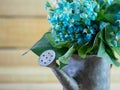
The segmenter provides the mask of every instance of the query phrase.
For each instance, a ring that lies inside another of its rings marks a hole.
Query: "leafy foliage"
[[[120,66],[120,64],[117,60],[117,59],[114,54],[112,50],[109,46],[105,46],[105,43],[101,40],[98,52],[97,56],[98,55],[100,57],[102,57],[106,60],[111,64],[113,64],[117,66]]]
[[[48,22],[49,22],[51,26],[51,30],[49,32],[45,33],[43,37],[31,48],[32,51],[39,56],[40,54],[46,50],[47,50],[51,49],[55,51],[56,55],[56,59],[58,59],[60,63],[59,67],[60,69],[66,65],[67,65],[68,61],[68,60],[73,54],[77,52],[77,53],[80,57],[84,58],[88,55],[93,55],[93,54],[103,58],[109,62],[111,64],[113,64],[117,66],[120,66],[120,64],[114,54],[115,51],[119,56],[120,54],[120,0],[71,0],[56,0],[56,2],[55,3],[49,2],[46,3],[46,8],[48,11]]]
[[[43,37],[30,49],[37,55],[40,56],[41,54],[42,53],[47,50],[54,50],[56,53],[56,59],[65,54],[67,50],[67,48],[59,48],[61,49],[57,48],[54,48],[50,43],[47,38],[49,34],[49,32],[47,33],[45,33]]]

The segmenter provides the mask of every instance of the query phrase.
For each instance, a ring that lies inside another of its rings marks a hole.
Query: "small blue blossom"
[[[116,34],[116,39],[119,40],[120,40],[120,32],[119,30]]]
[[[119,28],[120,26],[120,11],[116,13],[114,17],[116,21],[116,23],[118,26]]]
[[[100,28],[99,26],[100,30],[106,29],[104,28],[109,24],[105,22],[101,22],[100,24]]]
[[[120,11],[116,13],[115,16],[115,20],[120,20]]]
[[[107,35],[109,38],[109,42],[110,42],[112,46],[119,47],[120,47],[120,28],[116,25],[114,26],[107,26],[110,27],[108,31]]]
[[[88,41],[92,39],[92,34],[86,34],[85,36],[85,40]]]
[[[102,5],[102,4],[107,3],[105,4],[111,5],[113,1],[114,0],[97,0],[98,3]]]
[[[120,20],[116,20],[116,22],[119,28],[120,28]]]
[[[114,40],[111,42],[113,46],[117,46],[117,42],[118,41]]]
[[[98,32],[93,28],[88,28],[88,26],[92,25],[92,22],[96,19],[97,15],[97,12],[100,10],[96,10],[96,8],[99,9],[99,4],[97,4],[97,2],[93,0],[79,1],[81,0],[73,0],[73,2],[71,2],[71,3],[65,0],[61,0],[58,4],[58,7],[56,9],[51,12],[49,12],[49,15],[48,20],[51,26],[52,30],[51,32],[53,33],[54,31],[54,35],[57,43],[63,42],[66,41],[70,41],[71,43],[71,45],[75,43],[81,45],[85,44],[86,43],[91,41],[92,40],[92,36],[93,36]]]

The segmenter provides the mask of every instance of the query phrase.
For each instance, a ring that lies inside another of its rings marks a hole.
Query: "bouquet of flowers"
[[[35,54],[39,55],[46,50],[54,50],[56,54],[56,58],[59,62],[59,68],[61,68],[68,64],[68,59],[74,54],[78,54],[81,58],[85,58],[88,55],[96,55],[105,59],[111,64],[113,64],[120,67],[120,62],[119,64],[118,59],[115,55],[115,53],[119,55],[120,55],[120,0],[53,0],[55,1],[50,1],[46,2],[46,8],[48,12],[48,21],[51,27],[49,31],[44,34],[43,36],[31,49]]]

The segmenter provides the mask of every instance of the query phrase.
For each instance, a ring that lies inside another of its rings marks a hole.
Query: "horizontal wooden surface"
[[[15,83],[22,82],[57,82],[56,76],[55,78],[52,72],[49,68],[41,67],[38,63],[38,56],[37,56],[31,52],[27,52],[29,53],[23,56],[22,55],[23,53],[27,51],[27,49],[20,49],[22,50],[16,49],[0,49],[0,80],[1,84],[2,82],[6,83],[15,82],[13,83],[17,82]]]
[[[29,66],[38,67],[39,66],[38,63],[38,56],[37,56],[31,52],[30,52],[27,54],[23,56],[21,55],[27,51],[27,49],[20,49],[22,50],[16,49],[0,49],[0,66],[3,67],[18,67],[22,66],[20,67],[25,66]]]
[[[58,81],[50,69],[46,68],[36,67],[0,67],[0,83],[26,83],[24,82],[32,83],[30,82],[34,83],[38,83],[53,82],[58,82]]]
[[[45,5],[44,7],[45,3],[46,0],[0,0],[0,16],[4,16],[2,17],[8,16],[12,16],[10,15],[14,16],[18,16],[23,15],[24,16],[28,15],[29,16],[34,15],[32,16],[45,15],[46,16],[47,11],[45,9]]]
[[[62,90],[62,86],[58,83],[0,83],[0,90]]]
[[[54,82],[58,82],[58,81],[54,74],[51,70],[51,69],[43,67],[34,67],[30,66],[32,67],[0,67],[0,83],[7,83],[9,82],[14,83],[23,82],[21,83],[30,82],[28,83],[32,82],[37,83],[37,82],[41,83],[52,82],[50,83]],[[120,74],[119,69],[112,69],[111,74],[111,78],[110,76],[111,80],[111,83],[120,83],[120,77],[119,79]]]
[[[0,49],[0,90],[62,90],[62,88],[60,84],[53,73],[50,69],[41,67],[38,64],[38,60],[37,62],[38,57],[32,53],[30,51],[27,55],[23,56],[20,55],[28,49],[20,49],[22,50],[16,49]],[[111,90],[119,90],[120,83],[120,79],[119,77],[120,75],[119,68],[115,67],[114,66],[111,70]]]
[[[37,82],[41,83],[45,82],[44,83],[48,82],[52,83],[53,82],[58,82],[57,78],[55,76],[51,70],[47,68],[39,67],[0,67],[0,83],[16,83],[20,82],[18,83],[23,83],[27,82],[30,83],[32,82],[37,83]],[[119,70],[112,70],[111,75],[111,83],[120,83],[120,77],[119,79],[120,74]]]
[[[59,84],[61,83],[0,83],[0,90],[62,90],[63,89],[61,85]],[[120,90],[120,83],[112,83],[111,85],[111,89],[109,90]]]
[[[38,56],[37,56],[31,52],[30,52],[24,56],[21,55],[26,51],[28,50],[26,49],[0,49],[0,82],[55,82],[57,81],[56,78],[50,69],[41,67],[38,64]],[[120,82],[120,77],[119,79],[120,73],[119,68],[114,66],[111,70],[111,82]]]
[[[19,48],[23,48],[28,47],[30,48],[34,43],[38,41],[45,32],[49,30],[49,25],[46,18],[7,18],[9,19],[0,18],[0,47],[8,48],[10,47]]]

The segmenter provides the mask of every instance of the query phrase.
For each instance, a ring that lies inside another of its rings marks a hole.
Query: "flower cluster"
[[[112,4],[113,0],[97,0],[99,4],[104,4],[108,5]]]
[[[116,23],[118,24],[118,27],[120,27],[120,11],[116,13],[115,16]]]
[[[69,2],[65,0],[60,0],[62,1],[58,2],[58,7],[53,10],[54,11],[49,12],[49,15],[48,20],[51,25],[51,31],[54,35],[57,43],[62,42],[68,41],[72,43],[70,44],[78,44],[82,46],[84,44],[91,41],[94,36],[95,36],[98,31],[97,30],[97,26],[98,25],[94,24],[94,20],[95,20],[97,16],[97,12],[99,11],[99,5],[96,1],[92,0],[74,0],[73,2]]]
[[[32,48],[31,50],[38,55],[39,55],[44,51],[50,49],[54,50],[56,54],[56,58],[60,63],[59,67],[61,68],[68,63],[68,59],[74,54],[78,54],[80,57],[84,58],[88,55],[96,55],[105,59],[111,64],[113,64],[117,66],[120,66],[120,64],[117,60],[117,56],[113,53],[116,52],[119,56],[120,54],[120,0],[50,0],[53,2],[50,2],[50,1],[46,3],[46,8],[48,11],[48,22],[50,23],[51,29],[46,33],[44,35]]]
[[[110,27],[110,24],[108,30],[109,28],[110,32],[111,33],[107,34],[111,39],[110,38],[111,46],[115,46],[118,47],[116,46],[120,47],[120,11],[118,12],[114,15],[115,23],[115,25],[111,25]]]

